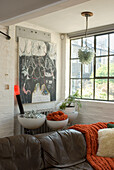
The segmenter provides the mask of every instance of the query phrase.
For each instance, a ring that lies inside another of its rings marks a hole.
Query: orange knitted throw
[[[114,170],[114,158],[102,157],[96,155],[98,147],[98,130],[100,129],[107,128],[107,123],[103,123],[99,122],[98,123],[87,125],[77,125],[79,124],[72,126],[68,128],[73,129],[80,131],[84,134],[85,134],[86,141],[87,147],[87,159],[88,161],[92,166],[94,168],[97,170]],[[112,123],[114,124],[114,122],[109,122]]]

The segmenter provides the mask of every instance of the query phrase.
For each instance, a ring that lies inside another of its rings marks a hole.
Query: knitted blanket
[[[99,122],[97,123],[88,125],[84,125],[80,124],[79,125],[77,124],[70,127],[68,128],[70,129],[74,129],[80,131],[84,134],[85,134],[86,141],[87,147],[87,158],[88,162],[92,165],[91,166],[97,170],[114,170],[114,158],[105,157],[101,157],[96,155],[98,147],[98,130],[100,129],[107,128],[107,123],[103,123]],[[110,123],[114,123],[114,122],[110,122]]]

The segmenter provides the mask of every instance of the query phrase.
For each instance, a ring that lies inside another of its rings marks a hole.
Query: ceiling
[[[1,0],[0,9],[0,24],[6,26],[21,22],[26,20],[41,16],[63,9],[67,8],[68,7],[82,3],[91,0],[9,0]]]
[[[36,24],[45,28],[50,29],[56,32],[63,33],[68,33],[85,29],[85,18],[81,16],[81,12],[85,11],[89,11],[93,12],[94,15],[93,16],[89,18],[89,28],[91,28],[105,25],[112,24],[114,23],[114,0],[91,0],[65,9],[64,9],[42,16],[36,18],[28,21],[29,23]]]
[[[63,33],[68,33],[76,31],[84,30],[85,28],[85,18],[81,16],[81,12],[85,11],[89,11],[93,12],[93,16],[89,18],[89,28],[92,28],[106,25],[113,24],[114,22],[114,0],[10,0],[10,4],[8,0],[1,0],[0,11],[0,24],[6,26],[10,25],[24,21],[49,29],[50,29],[56,32]]]
[[[45,0],[10,0],[10,4],[8,0],[1,0],[0,3],[1,1],[0,8],[0,21],[8,20],[9,18],[13,18],[15,17],[31,11],[38,9],[51,4],[54,3],[60,2],[62,0],[47,0],[49,1]]]

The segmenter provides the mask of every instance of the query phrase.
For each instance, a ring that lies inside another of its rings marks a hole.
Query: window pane
[[[82,82],[82,97],[84,98],[88,98],[93,99],[93,79],[83,79]]]
[[[74,94],[78,89],[79,91],[79,95],[81,95],[81,80],[80,79],[74,80],[71,79],[71,95]]]
[[[112,76],[110,77],[114,76],[114,56],[110,56],[109,59],[109,76]]]
[[[74,94],[78,89],[81,96],[82,93],[82,98],[91,99],[93,99],[93,95],[96,99],[102,100],[106,100],[109,99],[110,101],[114,100],[114,52],[114,33],[109,33],[102,35],[97,35],[90,37],[77,39],[75,40],[71,40],[71,61],[70,59],[71,64],[70,73],[71,73],[70,78],[71,76],[70,83],[71,81],[70,87],[71,85],[70,94]],[[79,61],[78,55],[78,51],[81,47],[81,45],[86,46],[87,42],[87,46],[94,49],[94,45],[95,46],[96,52],[95,57],[91,63],[86,65],[87,64],[81,64]],[[109,83],[109,88],[108,85],[108,81]],[[94,72],[95,70],[95,74],[94,76]],[[94,92],[95,93],[95,97],[94,94]],[[110,94],[109,95],[109,96],[106,95]]]
[[[110,79],[109,82],[109,100],[114,100],[114,79]]]
[[[108,57],[100,57],[96,58],[96,77],[104,77],[108,76]]]
[[[82,48],[81,47],[81,39],[77,39],[79,40],[71,40],[71,58],[78,58],[78,49]]]
[[[97,36],[96,37],[96,56],[108,55],[108,34],[105,35]]]
[[[81,78],[81,62],[80,64],[79,59],[75,59],[77,60],[71,60],[71,78]]]
[[[94,48],[94,37],[92,36],[93,37],[83,38],[83,47],[85,47],[86,45],[86,39],[87,41],[87,45],[89,48]]]
[[[83,64],[83,68],[82,77],[85,78],[93,78],[93,68],[94,70],[93,60],[91,63],[87,65],[85,64]]]
[[[96,79],[95,82],[95,99],[107,100],[107,79]]]
[[[114,33],[112,34],[110,34],[110,54],[114,54]]]

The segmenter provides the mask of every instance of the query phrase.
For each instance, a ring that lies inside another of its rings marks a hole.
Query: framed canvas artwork
[[[56,49],[56,44],[35,40],[23,38],[20,37],[19,40],[19,76],[20,94],[22,102],[23,103],[33,103],[42,102],[55,101],[56,99],[56,54],[57,56]]]

